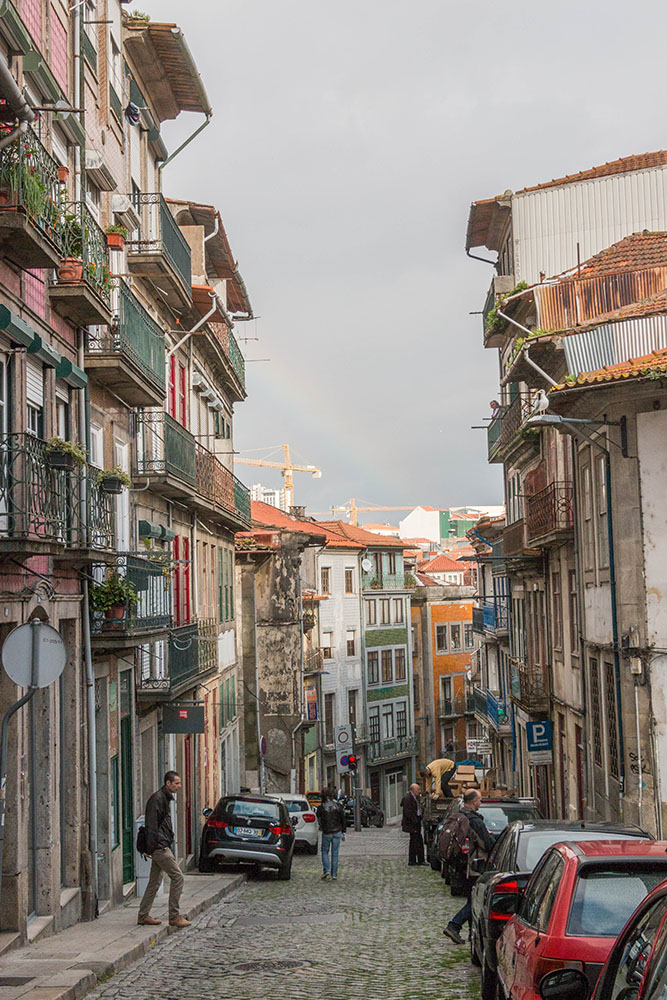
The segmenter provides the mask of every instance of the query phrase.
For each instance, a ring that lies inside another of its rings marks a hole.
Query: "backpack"
[[[144,855],[148,854],[147,834],[145,826],[142,825],[138,828],[136,842],[136,849],[139,854]]]
[[[445,864],[454,865],[459,865],[467,862],[467,857],[470,850],[470,837],[471,833],[469,819],[464,813],[457,811],[448,817],[441,832],[438,844],[440,854]]]

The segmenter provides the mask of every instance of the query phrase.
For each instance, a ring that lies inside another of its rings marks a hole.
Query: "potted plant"
[[[46,449],[48,461],[51,468],[71,471],[86,464],[86,454],[82,446],[78,443],[64,440],[58,437],[52,437],[46,443]]]
[[[58,168],[58,175],[59,183],[66,184],[69,174],[69,169],[67,166],[59,165]]]
[[[121,225],[111,225],[106,228],[106,233],[107,245],[110,250],[117,251],[122,251],[125,247],[125,241],[127,237],[127,230],[125,226]]]
[[[93,611],[99,614],[103,614],[108,621],[106,627],[112,629],[118,627],[118,622],[125,617],[126,613],[131,616],[137,604],[138,599],[135,585],[117,572],[113,570],[104,582],[93,586],[90,591],[90,604]]]
[[[81,221],[76,214],[66,214],[63,219],[61,233],[63,244],[67,250],[67,256],[62,259],[58,271],[58,278],[61,283],[70,283],[81,282],[83,275],[83,241],[84,235]]]
[[[116,466],[98,472],[98,484],[103,492],[114,494],[120,494],[123,488],[131,486],[132,481],[129,475],[120,466]]]

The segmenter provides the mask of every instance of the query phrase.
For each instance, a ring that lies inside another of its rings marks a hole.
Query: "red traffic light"
[[[357,755],[350,754],[348,757],[348,766],[350,770],[356,770],[358,765]]]

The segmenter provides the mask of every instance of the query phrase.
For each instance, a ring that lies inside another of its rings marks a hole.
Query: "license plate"
[[[258,829],[245,827],[235,827],[233,832],[237,835],[241,836],[258,837],[262,837],[263,831]]]

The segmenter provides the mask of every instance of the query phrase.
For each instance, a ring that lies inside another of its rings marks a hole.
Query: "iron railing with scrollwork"
[[[102,586],[109,574],[116,574],[125,581],[125,601],[111,614],[93,611],[91,615],[91,632],[111,637],[115,634],[153,632],[168,628],[171,623],[171,590],[168,564],[166,560],[138,553],[121,552],[116,554],[113,564],[97,568],[93,566],[93,575],[97,582],[91,585],[91,604],[95,604],[95,586]]]
[[[86,349],[93,354],[124,354],[134,363],[159,390],[165,391],[165,348],[163,331],[137,299],[123,280],[119,278],[119,284],[113,295],[115,312],[117,319],[113,327],[97,326],[88,335]]]
[[[573,487],[571,481],[556,481],[537,493],[526,498],[527,513],[526,518],[528,537],[531,541],[554,533],[571,531],[573,526]]]
[[[196,489],[199,494],[214,503],[216,498],[215,477],[215,466],[216,460],[212,452],[211,452],[197,442],[195,449],[195,457]]]
[[[406,737],[399,737],[369,744],[367,750],[367,759],[368,763],[373,763],[379,760],[389,759],[407,756],[417,751],[418,747],[418,740],[416,736],[410,736]]]
[[[115,525],[113,496],[102,489],[96,481],[96,476],[94,472],[87,474],[86,485],[87,519],[87,543],[82,546],[98,550],[114,549],[115,545]],[[83,482],[81,477],[78,482]]]
[[[170,634],[168,648],[168,671],[171,688],[191,678],[194,684],[199,671],[198,628],[197,621],[183,625],[174,627]]]
[[[200,619],[198,621],[198,665],[200,673],[207,672],[215,668],[218,662],[217,623],[215,619]]]
[[[527,663],[522,660],[512,658],[511,662],[512,674],[512,699],[529,712],[547,711],[549,705],[549,694],[548,671],[545,666]]]
[[[63,253],[63,229],[61,205],[61,190],[58,173],[58,165],[41,143],[30,127],[0,151],[0,208],[17,208],[22,210],[30,219],[49,239],[57,250]]]
[[[63,202],[61,208],[62,216],[61,225],[63,257],[82,262],[82,279],[110,309],[114,281],[111,276],[109,254],[105,233],[96,221],[85,203],[79,202]]]
[[[195,440],[191,433],[165,411],[140,411],[136,416],[137,438],[136,469],[138,475],[147,476],[170,475],[194,488],[196,481],[196,456]]]
[[[191,254],[190,247],[170,211],[162,193],[138,193],[132,196],[135,207],[142,221],[139,239],[128,242],[127,246],[130,253],[162,253],[186,289],[191,289]]]
[[[245,390],[245,360],[232,331],[230,329],[228,333],[229,339],[229,358],[241,385]]]

